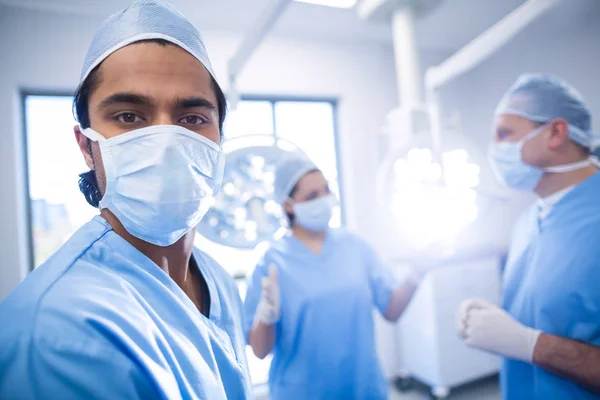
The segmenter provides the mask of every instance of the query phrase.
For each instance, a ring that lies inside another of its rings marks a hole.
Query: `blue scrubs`
[[[234,282],[217,263],[199,251],[194,251],[194,258],[206,281],[210,294],[210,319],[205,318],[186,295],[168,275],[111,229],[110,225],[99,216],[78,230],[67,243],[43,265],[33,272],[0,305],[0,399],[145,399],[245,399],[251,397],[244,350],[245,342],[242,331],[241,304]]]
[[[281,301],[281,319],[276,325],[276,337],[269,377],[270,397],[275,400],[312,399],[387,399],[387,385],[379,365],[374,339],[373,306],[385,313],[393,292],[398,286],[397,280],[362,239],[342,230],[329,230],[326,236],[321,254],[317,255],[311,251],[301,242],[292,236],[287,236],[271,245],[254,271],[245,302],[246,317],[245,322],[246,334],[250,331],[261,293],[261,278],[267,276],[271,263],[277,267]]]
[[[543,332],[600,346],[600,172],[575,187],[553,207],[549,215],[540,222],[536,206],[522,217],[517,226],[505,272],[504,283],[504,308],[520,322]],[[501,377],[503,398],[513,400],[596,399],[600,397],[571,382],[534,365],[512,360],[504,360]]]

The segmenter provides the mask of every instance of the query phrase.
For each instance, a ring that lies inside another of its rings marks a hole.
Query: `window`
[[[73,128],[76,124],[71,111],[73,98],[69,96],[47,96],[27,95],[24,100],[28,175],[30,205],[31,233],[33,248],[33,268],[38,267],[51,255],[80,227],[97,214],[97,210],[87,204],[78,187],[79,174],[88,170],[74,137]]]
[[[80,227],[97,214],[97,210],[87,204],[78,187],[79,174],[88,170],[73,135],[73,128],[76,123],[72,114],[72,96],[55,96],[25,95],[24,102],[31,223],[34,268],[40,265],[52,254]],[[250,99],[240,101],[235,111],[231,111],[224,126],[225,139],[249,135],[269,135],[290,141],[300,147],[319,166],[330,183],[332,191],[339,197],[339,189],[335,128],[335,103],[331,101]],[[233,249],[217,244],[197,235],[195,244],[223,265],[238,281],[241,297],[245,296],[247,286],[245,278],[257,263],[261,253],[260,249],[250,250]],[[270,359],[258,360],[248,346],[248,356],[253,383],[259,385],[267,382]],[[341,213],[338,208],[332,222],[333,227],[341,225]]]

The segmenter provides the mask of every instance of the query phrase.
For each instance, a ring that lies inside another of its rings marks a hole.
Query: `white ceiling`
[[[425,49],[450,52],[458,49],[521,4],[525,0],[443,0],[441,5],[417,21],[417,35],[420,46]],[[278,36],[345,42],[391,45],[391,29],[389,23],[372,23],[359,20],[353,10],[343,10],[298,3],[293,3],[278,22],[272,34]],[[224,30],[234,32],[244,32],[250,27],[270,0],[170,0],[176,7],[199,27],[200,31],[213,30]],[[64,13],[80,16],[96,17],[100,19],[129,4],[132,0],[0,0],[0,4],[37,10]],[[563,3],[544,17],[545,21],[542,28],[537,27],[540,34],[550,35],[563,33],[580,25],[582,20],[598,23],[600,15],[600,0],[563,0]]]

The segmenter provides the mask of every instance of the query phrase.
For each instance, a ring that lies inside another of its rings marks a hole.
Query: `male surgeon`
[[[504,357],[501,373],[502,398],[513,400],[600,399],[600,175],[589,154],[600,144],[600,136],[592,132],[591,115],[582,98],[575,89],[557,77],[543,74],[529,74],[521,77],[507,92],[497,108],[494,126],[495,140],[490,149],[490,158],[500,179],[507,185],[515,189],[534,192],[539,198],[517,223],[504,274],[503,308],[475,299],[462,303],[459,315],[459,330],[467,345],[494,353]]]
[[[226,111],[225,98],[214,77],[207,53],[196,28],[175,9],[159,0],[139,0],[105,20],[96,34],[86,55],[74,106],[79,125],[75,127],[75,137],[90,171],[82,176],[80,186],[88,202],[100,209],[100,214],[83,226],[50,259],[27,277],[0,305],[0,399],[243,399],[251,397],[245,357],[241,320],[241,304],[235,283],[215,261],[193,247],[195,227],[208,210],[221,184],[223,165],[221,130]]]

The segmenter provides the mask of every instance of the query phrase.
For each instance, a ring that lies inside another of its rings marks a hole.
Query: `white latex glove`
[[[516,320],[504,310],[493,304],[479,299],[471,299],[463,302],[460,307],[458,322],[458,331],[468,346],[477,348],[508,358],[532,363],[534,349],[541,332],[523,325]]]
[[[279,288],[277,280],[277,270],[274,264],[271,264],[269,271],[269,277],[262,277],[262,295],[257,307],[257,311],[255,317],[255,321],[259,321],[266,325],[273,325],[280,319],[280,301]]]

